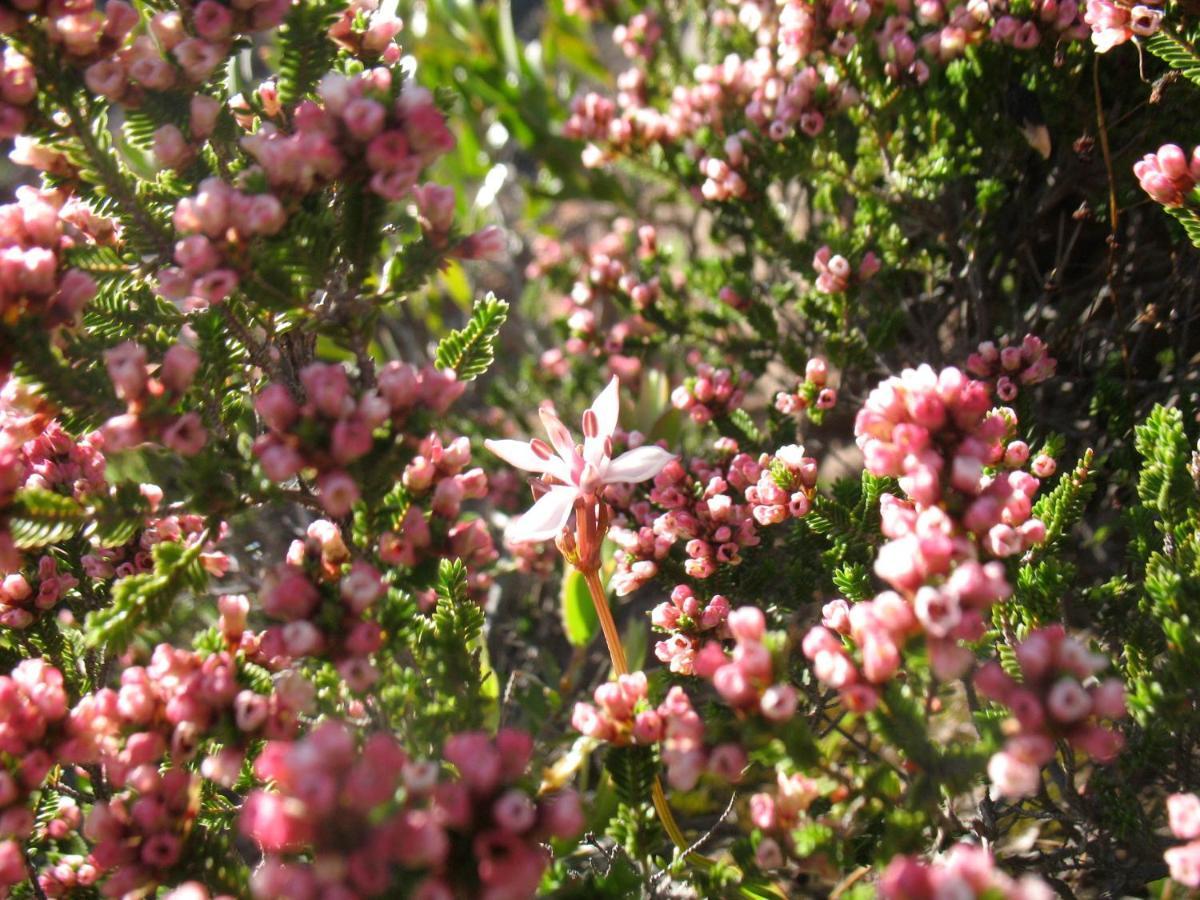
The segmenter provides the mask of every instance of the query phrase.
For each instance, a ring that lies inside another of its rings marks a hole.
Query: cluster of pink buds
[[[446,444],[432,432],[417,445],[417,453],[404,470],[402,481],[413,501],[394,530],[387,531],[379,539],[379,558],[386,565],[414,567],[431,558],[449,556],[462,559],[471,571],[470,582],[473,591],[484,591],[492,582],[486,570],[498,556],[491,535],[482,519],[475,518],[459,521],[462,501],[487,497],[488,487],[487,476],[480,467],[467,468],[471,461],[470,441],[462,435]]]
[[[643,671],[619,676],[615,681],[607,682],[596,688],[593,697],[595,705],[577,701],[572,714],[572,726],[586,736],[620,746],[633,743],[646,745],[656,743],[663,738],[663,717],[649,704],[647,679]]]
[[[992,556],[1009,557],[1043,540],[1044,525],[1029,515],[1040,482],[1019,468],[1029,453],[1023,443],[1010,458],[1004,441],[1016,420],[1011,410],[989,411],[989,389],[986,383],[972,380],[955,367],[938,372],[925,365],[886,380],[872,391],[855,421],[856,438],[870,474],[897,477],[911,504],[896,501],[885,513],[884,532],[895,541],[881,550],[875,571],[899,590],[912,590],[932,576],[946,573],[953,559],[972,555],[970,548],[961,545],[963,531],[975,536]],[[943,510],[942,502],[964,507],[960,523]],[[985,473],[988,466],[997,467],[995,475]]]
[[[1164,852],[1164,859],[1169,867],[1171,878],[1189,888],[1200,888],[1200,797],[1192,793],[1176,793],[1167,798],[1168,819],[1171,835],[1185,843],[1170,848]]]
[[[67,433],[57,421],[49,420],[36,402],[30,405],[19,384],[10,378],[0,390],[0,577],[19,573],[22,565],[21,557],[4,525],[3,512],[21,488],[35,488],[65,495],[80,501],[107,488],[104,476],[106,463],[100,448],[102,441],[97,433],[78,440]],[[0,602],[3,607],[29,609],[30,604],[37,606],[38,602],[18,581],[14,581],[0,592],[9,598]],[[60,593],[59,586],[51,585],[46,593]],[[19,613],[16,619],[5,622],[11,627],[18,627]]]
[[[248,193],[240,191],[218,178],[209,178],[202,181],[195,196],[182,198],[176,206],[173,218],[175,228],[180,237],[174,248],[175,267],[164,268],[158,274],[158,292],[187,311],[203,310],[227,300],[238,287],[240,278],[234,260],[245,257],[247,240],[276,234],[286,225],[287,215],[280,201],[271,193]]]
[[[16,188],[16,202],[0,206],[0,318],[7,320],[26,318],[39,320],[47,327],[75,324],[83,308],[96,294],[97,287],[91,276],[80,270],[65,266],[65,250],[93,241],[92,235],[68,218],[65,194],[59,191],[39,190],[28,185]],[[8,356],[0,350],[0,357]]]
[[[657,711],[663,722],[661,756],[666,769],[668,784],[676,790],[684,791],[691,790],[705,771],[725,784],[738,784],[749,761],[745,752],[738,743],[725,743],[710,747],[704,744],[704,722],[695,711],[688,696],[680,686],[673,686]]]
[[[688,585],[678,585],[671,591],[670,600],[656,606],[651,615],[652,624],[658,629],[670,633],[669,639],[656,643],[655,654],[660,661],[669,665],[671,671],[683,675],[695,675],[694,664],[701,636],[711,632],[722,637],[727,630],[724,626],[731,609],[729,601],[722,595],[715,595],[706,603],[700,600]]]
[[[410,366],[392,362],[379,376],[378,386],[354,398],[348,373],[340,364],[311,363],[299,372],[305,398],[303,403],[298,402],[290,389],[280,382],[270,384],[256,397],[255,408],[269,431],[257,439],[253,447],[267,477],[276,482],[285,482],[307,469],[316,470],[321,503],[327,512],[337,517],[347,514],[360,495],[358,484],[346,468],[370,454],[375,447],[374,431],[391,420],[402,420],[414,407],[426,407],[436,414],[445,411],[464,388],[454,377],[429,368],[420,372]]]
[[[150,19],[149,33],[137,36],[128,48],[98,70],[95,64],[87,71],[91,81],[105,81],[110,88],[124,76],[126,94],[120,98],[125,103],[136,102],[137,89],[165,90],[177,85],[177,68],[190,85],[204,82],[228,56],[231,43],[237,36],[273,28],[282,22],[290,6],[285,0],[250,0],[228,5],[211,0],[201,0],[186,18],[178,12],[170,11],[156,14]],[[169,54],[170,60],[164,59],[161,54]]]
[[[146,666],[132,666],[123,670],[118,690],[103,689],[84,696],[69,714],[66,740],[58,747],[61,759],[79,764],[103,764],[107,780],[116,787],[135,786],[143,769],[156,769],[168,755],[175,765],[190,761],[212,736],[219,735],[225,746],[204,758],[201,768],[205,776],[227,787],[236,782],[247,747],[256,739],[289,737],[296,732],[300,714],[312,712],[313,688],[294,671],[278,678],[270,695],[259,694],[242,684],[238,659],[225,650],[208,656],[160,643]]]
[[[145,348],[133,341],[126,341],[104,352],[106,368],[116,395],[126,403],[126,412],[108,419],[102,428],[105,449],[117,452],[154,439],[182,456],[194,456],[206,445],[209,435],[196,411],[177,413],[179,402],[188,391],[201,364],[200,355],[184,343],[174,344],[167,352],[153,377],[154,367],[148,364]]]
[[[563,126],[563,135],[569,138],[579,140],[602,140],[608,137],[616,109],[613,101],[592,91],[572,99],[570,116]]]
[[[399,61],[401,49],[393,40],[403,27],[402,19],[381,6],[380,0],[351,0],[327,33],[333,41],[360,58],[382,57],[382,61],[389,64]]]
[[[1118,677],[1097,681],[1095,676],[1109,666],[1108,658],[1090,652],[1082,642],[1068,636],[1060,624],[1033,631],[1014,648],[1022,677],[1019,683],[994,660],[984,664],[975,675],[975,684],[981,695],[1011,709],[1014,722],[1003,750],[993,756],[988,765],[989,777],[1000,796],[1016,798],[1034,795],[1041,785],[1040,768],[1055,757],[1057,740],[1064,740],[1099,763],[1111,762],[1123,747],[1123,734],[1100,724],[1100,720],[1118,720],[1126,715],[1124,686]]]
[[[1037,876],[1027,875],[1015,880],[997,868],[990,852],[984,848],[965,843],[956,844],[942,859],[931,863],[911,856],[898,856],[892,859],[880,879],[879,894],[881,900],[937,900],[948,897],[976,900],[991,898],[998,900],[1052,900],[1057,894]]]
[[[286,131],[273,121],[264,122],[255,133],[242,138],[242,146],[260,164],[273,190],[305,195],[348,173],[364,173],[371,191],[389,200],[400,200],[409,194],[425,167],[455,146],[455,141],[429,92],[410,83],[401,91],[402,79],[395,78],[391,69],[379,66],[352,76],[331,71],[316,88],[320,101],[306,100],[297,105],[289,120],[291,131]],[[264,109],[265,114],[278,113],[279,109]]]
[[[653,707],[647,699],[647,681],[644,673],[637,672],[599,686],[594,693],[595,705],[581,702],[575,704],[571,725],[585,736],[617,746],[638,745],[660,745],[669,785],[678,790],[691,790],[706,770],[728,783],[737,783],[746,764],[746,755],[737,744],[723,744],[708,750],[704,743],[704,725],[682,688],[674,686],[659,706]]]
[[[1039,480],[1018,467],[1028,460],[1028,448],[1020,441],[1005,445],[1012,411],[988,412],[988,386],[950,367],[938,374],[926,365],[889,379],[873,390],[856,421],[856,433],[869,473],[898,477],[908,500],[885,494],[880,498],[881,529],[889,541],[878,551],[875,573],[894,589],[852,607],[840,599],[825,606],[823,621],[805,636],[804,651],[820,681],[838,690],[849,708],[870,709],[878,702],[878,687],[898,671],[903,647],[911,636],[924,635],[933,672],[944,681],[961,676],[974,656],[958,642],[978,640],[985,630],[984,614],[990,606],[1012,595],[1001,562],[980,562],[981,554],[1004,558],[1021,552],[1045,539],[1045,524],[1030,515]],[[861,663],[856,665],[841,637],[849,637],[860,651]]]
[[[617,569],[613,582],[618,595],[629,594],[658,574],[657,561],[665,558],[674,544],[685,540],[685,570],[690,577],[702,579],[712,576],[720,565],[740,565],[742,548],[756,545],[761,542],[749,503],[735,501],[734,491],[739,487],[744,490],[758,479],[762,469],[749,454],[737,454],[724,466],[694,458],[687,469],[680,460],[671,461],[655,476],[649,498],[623,505],[628,517],[609,531],[619,548],[616,555]],[[736,443],[728,442],[735,453]]]
[[[645,70],[632,69],[618,77],[619,90],[616,107],[576,110],[575,134],[606,143],[606,148],[593,143],[584,150],[584,165],[601,165],[621,151],[650,142],[673,143],[690,137],[706,125],[725,132],[724,158],[696,153],[705,182],[699,193],[710,201],[745,195],[747,188],[738,170],[746,158],[746,145],[761,138],[782,142],[799,132],[811,137],[823,131],[827,117],[857,103],[858,93],[843,81],[838,69],[817,58],[807,67],[801,62],[808,49],[795,46],[806,26],[811,26],[812,15],[800,4],[785,4],[781,18],[759,32],[759,50],[748,60],[731,53],[718,65],[702,64],[695,69],[697,84],[679,86],[672,92],[666,113],[648,104]],[[738,131],[726,117],[735,113],[748,118],[755,128]],[[756,6],[741,10],[750,18],[762,23],[764,11]]]
[[[353,691],[366,690],[379,676],[369,657],[383,644],[382,628],[367,616],[387,590],[379,571],[363,559],[352,562],[338,526],[328,520],[318,520],[309,525],[305,540],[293,540],[285,562],[268,574],[261,589],[260,603],[267,616],[284,624],[271,625],[261,637],[259,652],[274,670],[283,667],[288,661],[306,657],[327,656],[336,662],[338,670]],[[226,637],[234,641],[235,635],[227,631]]]
[[[940,587],[923,586],[911,602],[895,591],[883,591],[871,600],[851,605],[839,598],[824,606],[822,624],[811,629],[804,638],[803,651],[819,681],[838,690],[846,706],[856,712],[873,708],[878,701],[878,686],[890,680],[901,667],[901,652],[909,637],[924,633],[933,672],[945,681],[959,676],[971,664],[971,653],[958,645],[958,640],[977,640],[984,632],[983,612],[994,602],[1007,598],[1011,592],[1001,564],[994,562],[983,565],[969,559],[960,564]],[[860,661],[857,666],[840,637],[849,637],[858,649]]]
[[[1029,50],[1039,45],[1044,36],[1054,38],[1057,43],[1080,40],[1087,36],[1088,27],[1081,17],[1081,4],[1073,0],[1036,0],[1026,12],[1026,18],[1009,14],[998,16],[991,28],[988,38],[993,42],[1010,46],[1018,50]]]
[[[150,17],[147,30],[128,41],[141,22],[139,13],[131,4],[117,0],[103,4],[103,11],[98,10],[93,0],[73,0],[69,3],[29,2],[18,4],[26,14],[46,16],[41,28],[72,63],[86,66],[85,79],[90,90],[111,100],[132,105],[140,103],[145,91],[161,91],[204,82],[227,57],[233,39],[240,33],[264,30],[279,24],[288,11],[288,0],[249,0],[231,6],[212,0],[200,0],[186,18],[178,11],[159,12]],[[0,32],[11,33],[21,28],[24,23],[17,13],[9,11],[0,16]]]
[[[752,824],[766,833],[756,848],[756,861],[761,868],[768,869],[780,867],[784,861],[784,853],[779,841],[790,847],[791,843],[791,833],[800,826],[812,803],[821,797],[824,793],[816,780],[801,773],[786,774],[781,768],[777,773],[775,790],[769,792],[765,791],[752,795],[749,802],[749,817]]]
[[[67,714],[67,699],[61,673],[41,659],[27,659],[19,663],[8,676],[0,676],[0,889],[25,879],[24,854],[20,842],[33,832],[35,815],[27,802],[31,794],[39,788],[56,761],[44,747],[52,743]],[[8,861],[15,849],[22,863],[16,878]]]
[[[200,554],[200,560],[205,570],[213,577],[222,577],[230,570],[231,558],[217,547],[228,534],[228,524],[221,521],[213,532],[204,516],[191,513],[177,513],[164,516],[153,516],[147,519],[140,533],[123,546],[95,548],[80,559],[83,570],[88,577],[100,580],[119,578],[153,571],[153,547],[164,541],[179,542],[189,546],[202,542],[204,547]],[[155,485],[142,485],[142,495],[150,500],[151,512],[156,511],[162,494]]]
[[[1200,179],[1200,145],[1194,149],[1190,159],[1177,144],[1165,144],[1155,153],[1145,155],[1134,167],[1134,172],[1142,188],[1154,201],[1167,207],[1180,207],[1186,203]]]
[[[661,295],[663,273],[657,269],[658,235],[653,225],[638,225],[631,219],[619,217],[612,222],[610,230],[592,243],[562,242],[541,235],[534,243],[535,259],[525,270],[530,278],[543,276],[572,283],[569,292],[560,302],[560,311],[569,334],[562,349],[554,348],[543,357],[543,368],[559,376],[567,371],[569,356],[606,357],[611,371],[626,380],[637,378],[641,364],[640,357],[626,354],[626,345],[652,333],[653,328],[640,313],[658,302]]]
[[[35,437],[47,426],[47,415],[39,408],[40,404],[28,402],[32,399],[16,380],[8,377],[5,372],[3,354],[0,354],[0,573],[6,574],[20,570],[22,558],[7,527],[6,512],[27,476],[23,446]]]
[[[184,843],[199,810],[201,778],[182,768],[159,769],[157,765],[148,762],[137,766],[129,773],[124,788],[109,799],[96,802],[84,822],[83,834],[93,843],[88,859],[104,877],[103,891],[106,896],[127,896],[153,892],[153,888],[164,883],[182,856]]]
[[[745,372],[736,377],[731,370],[726,368],[716,368],[701,362],[695,369],[695,374],[689,377],[672,391],[670,399],[674,407],[686,412],[697,423],[704,424],[715,418],[723,416],[742,404],[745,394],[745,388],[752,376]]]
[[[66,432],[57,421],[51,421],[35,436],[25,442],[21,449],[21,468],[24,477],[18,486],[56,492],[81,500],[106,488],[104,477],[106,462],[101,450],[104,445],[98,434],[94,433],[78,440]]]
[[[469,896],[493,900],[533,897],[549,859],[540,842],[576,836],[584,821],[577,796],[570,791],[535,800],[520,784],[533,750],[532,738],[524,732],[504,728],[493,738],[479,731],[452,735],[444,745],[444,759],[458,770],[458,779],[445,778],[438,763],[410,759],[391,735],[376,733],[357,746],[351,731],[339,721],[326,720],[301,741],[269,743],[254,765],[258,778],[274,783],[274,791],[254,790],[243,805],[240,829],[259,844],[265,856],[250,885],[253,896],[316,900],[321,897],[372,896],[399,892],[432,900]],[[399,787],[404,787],[402,804],[395,801]],[[461,865],[464,858],[473,859],[474,866]]]
[[[705,179],[700,188],[700,194],[707,201],[716,202],[745,197],[749,189],[745,180],[736,167],[745,157],[740,151],[740,139],[733,137],[727,144],[727,152],[733,141],[739,141],[737,152],[729,153],[729,160],[713,157],[703,157],[699,163],[699,169]]]
[[[785,415],[792,415],[813,408],[820,411],[825,411],[833,408],[837,401],[837,390],[828,385],[828,363],[822,357],[815,357],[807,361],[805,368],[805,381],[794,391],[781,391],[776,394],[774,402],[776,409]]]
[[[667,464],[655,478],[648,499],[616,503],[627,515],[610,532],[619,548],[614,586],[619,595],[629,594],[658,574],[657,561],[665,558],[676,541],[685,540],[685,571],[691,578],[704,579],[712,576],[723,565],[740,565],[742,548],[759,544],[758,526],[779,523],[808,513],[816,477],[816,460],[803,455],[803,448],[794,445],[782,448],[774,455],[762,454],[757,458],[738,452],[736,441],[722,437],[716,445],[726,462],[711,463],[697,457],[686,467],[678,459]],[[744,502],[735,499],[739,490]]]
[[[1088,38],[1079,0],[1034,0],[1017,11],[1009,5],[936,0],[887,6],[865,0],[833,0],[818,7],[792,0],[774,3],[737,3],[712,10],[712,25],[726,48],[753,47],[746,55],[730,51],[721,60],[695,65],[692,82],[671,82],[663,93],[654,96],[653,59],[645,57],[643,44],[627,47],[635,66],[619,75],[614,101],[589,94],[574,104],[567,135],[591,141],[582,153],[585,166],[600,166],[654,143],[684,147],[697,162],[701,183],[694,188],[696,196],[718,203],[757,193],[756,186],[747,184],[743,162],[757,151],[770,152],[769,143],[822,134],[828,119],[860,103],[860,95],[837,62],[858,45],[873,43],[886,76],[904,86],[920,86],[928,80],[931,70],[961,57],[968,48],[988,41],[1024,52]],[[1148,32],[1157,26],[1158,16],[1150,6],[1138,7],[1135,16],[1125,12],[1118,32],[1123,40],[1131,31]],[[1123,11],[1117,0],[1096,0],[1112,10]]]
[[[881,262],[873,252],[867,252],[860,262],[856,272],[848,260],[840,254],[834,254],[827,244],[817,250],[813,260],[813,265],[818,274],[815,284],[817,290],[823,293],[832,294],[844,293],[854,286],[860,285],[871,279],[881,269]]]
[[[50,40],[75,61],[100,54],[113,52],[138,23],[138,14],[130,4],[119,0],[105,4],[106,11],[102,14],[91,0],[80,0],[70,3],[58,3],[45,0],[28,0],[10,5],[17,9],[5,8],[0,15],[0,34],[17,34],[25,25],[34,25],[31,19],[36,16],[45,16],[46,20],[41,25]]]
[[[758,713],[772,721],[785,721],[791,718],[797,708],[797,693],[791,685],[776,679],[776,667],[769,649],[764,643],[766,632],[766,618],[758,607],[746,606],[733,611],[727,616],[726,627],[736,643],[730,656],[716,640],[707,642],[696,656],[693,665],[696,676],[711,680],[717,692],[730,707],[741,713]]]
[[[37,80],[32,64],[22,55],[11,47],[5,47],[0,70],[0,139],[10,140],[20,134],[26,126],[26,117],[25,108],[35,99],[37,91]]]
[[[88,858],[78,854],[63,854],[56,861],[43,867],[37,877],[38,884],[45,896],[51,898],[68,898],[75,895],[75,891],[93,886],[99,879],[101,874],[96,867]],[[82,816],[76,806],[69,832],[77,832],[82,824]]]
[[[633,59],[638,58],[649,59],[653,56],[655,48],[663,33],[662,28],[653,12],[637,12],[627,22],[617,25],[613,32],[613,40],[622,50],[626,57]]]
[[[1046,344],[1034,335],[1026,335],[1019,346],[1009,346],[1005,340],[1000,348],[990,341],[982,342],[968,358],[965,369],[975,377],[993,382],[998,399],[1006,403],[1015,399],[1019,392],[1019,386],[1031,386],[1046,380],[1054,375],[1057,362],[1049,353]]]
[[[751,504],[753,517],[761,525],[775,525],[793,518],[803,518],[810,510],[816,484],[818,464],[815,458],[805,456],[803,446],[792,444],[780,448],[772,455],[763,454],[758,460],[759,476],[754,484],[746,487],[744,492],[747,502]]]
[[[66,593],[78,584],[78,580],[69,573],[59,571],[56,557],[44,555],[38,560],[35,577],[31,580],[19,572],[8,574],[0,581],[0,626],[20,630],[29,627],[42,613],[54,608]]]
[[[1136,36],[1148,37],[1156,33],[1161,26],[1164,13],[1158,0],[1150,0],[1145,4],[1138,4],[1125,0],[1087,0],[1084,21],[1090,26],[1092,42],[1098,53],[1104,53]]]

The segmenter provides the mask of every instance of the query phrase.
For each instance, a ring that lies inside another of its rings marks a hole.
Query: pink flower
[[[1177,793],[1168,797],[1167,804],[1169,823],[1172,834],[1179,839],[1188,840],[1200,838],[1200,798],[1196,794],[1186,793]]]
[[[509,526],[505,537],[512,542],[547,540],[556,537],[567,523],[576,502],[581,499],[594,499],[606,485],[642,482],[655,477],[675,456],[662,448],[649,444],[628,451],[615,459],[611,459],[612,437],[617,425],[619,380],[614,377],[583,417],[584,445],[576,445],[569,431],[553,413],[543,409],[540,413],[552,445],[538,439],[527,442],[512,440],[486,440],[485,446],[502,459],[518,468],[548,476],[555,482],[527,513]]]
[[[1011,799],[1031,796],[1037,793],[1040,785],[1040,769],[1038,765],[1005,750],[992,756],[988,765],[988,777],[999,795]]]
[[[123,399],[130,400],[138,399],[145,387],[147,378],[146,369],[146,352],[141,346],[132,341],[126,341],[104,353],[107,371],[118,396]]]
[[[1171,848],[1164,853],[1164,859],[1167,863],[1172,878],[1188,887],[1200,887],[1200,841],[1194,841],[1187,844]]]
[[[474,260],[497,261],[503,260],[507,254],[506,239],[503,231],[493,224],[473,233],[462,240],[456,249],[454,255],[466,260]]]
[[[187,412],[164,431],[162,439],[164,444],[171,449],[184,456],[192,456],[199,452],[207,442],[207,432],[203,426],[199,415],[195,412]]]

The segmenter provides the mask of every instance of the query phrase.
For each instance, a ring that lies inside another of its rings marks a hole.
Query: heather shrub
[[[0,214],[0,896],[208,898],[837,897],[1170,897],[1199,888],[1200,460],[1194,323],[1200,262],[1200,27],[1194,7],[1110,0],[749,0],[461,4],[254,0],[148,3],[34,0],[0,5],[0,131],[10,162]]]

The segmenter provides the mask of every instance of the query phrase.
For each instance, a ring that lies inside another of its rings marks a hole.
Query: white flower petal
[[[670,462],[677,457],[668,451],[655,445],[647,445],[626,452],[612,461],[603,475],[605,483],[637,483],[654,477]]]
[[[509,464],[518,468],[537,473],[543,473],[547,471],[548,461],[541,458],[533,451],[530,443],[516,440],[497,440],[489,439],[484,441],[485,447],[494,454]]]
[[[604,451],[607,441],[613,434],[617,424],[619,412],[619,379],[615,376],[596,398],[589,410],[595,415],[597,423],[597,433],[595,437],[585,438],[584,447],[584,458],[599,468],[604,457]]]
[[[617,424],[619,412],[619,380],[615,375],[609,383],[597,397],[590,408],[596,416],[598,425],[598,435],[601,439],[611,437],[615,430]]]
[[[579,494],[576,488],[561,486],[554,486],[535,503],[533,507],[506,529],[506,538],[510,541],[516,543],[548,540],[557,537],[569,519],[575,501]]]
[[[544,407],[538,411],[552,445],[563,459],[569,461],[574,454],[574,442],[568,429],[554,413]]]
[[[552,476],[563,484],[569,485],[573,484],[572,469],[561,457],[554,456],[545,463],[545,472]]]

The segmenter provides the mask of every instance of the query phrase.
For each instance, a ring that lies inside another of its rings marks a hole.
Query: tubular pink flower
[[[566,524],[577,501],[596,498],[606,485],[642,482],[654,477],[676,457],[665,449],[652,445],[645,445],[611,458],[613,434],[617,426],[619,381],[615,376],[583,416],[584,443],[579,446],[556,415],[544,409],[540,414],[550,441],[486,440],[485,447],[512,466],[546,476],[554,482],[526,514],[509,526],[505,537],[512,542],[540,541],[555,538]]]

